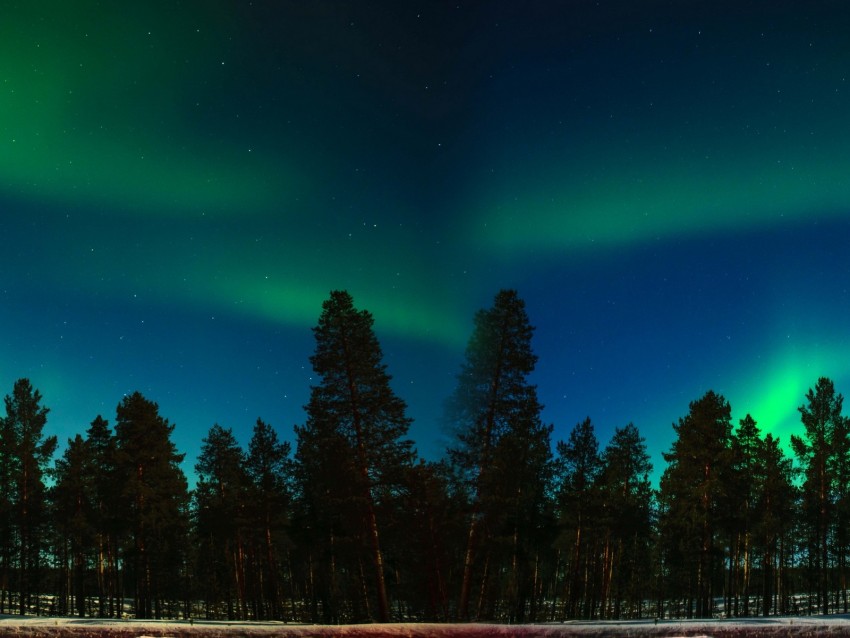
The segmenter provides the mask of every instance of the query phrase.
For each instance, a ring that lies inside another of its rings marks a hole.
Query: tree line
[[[171,436],[175,426],[160,415],[158,405],[138,393],[123,397],[112,425],[100,415],[56,457],[57,439],[44,433],[49,411],[27,378],[16,381],[0,422],[0,613],[152,618],[265,619],[319,622],[492,620],[506,622],[847,612],[850,545],[850,419],[842,415],[842,398],[828,378],[820,378],[799,409],[803,431],[790,439],[793,457],[749,415],[733,425],[727,399],[709,390],[673,425],[675,436],[657,490],[650,483],[652,468],[644,440],[633,423],[619,428],[602,448],[589,417],[574,426],[566,440],[552,441],[553,426],[543,422],[535,385],[528,382],[537,360],[531,345],[534,330],[516,291],[502,290],[491,307],[478,311],[454,391],[445,404],[452,440],[441,461],[419,459],[410,438],[405,402],[394,393],[369,311],[358,310],[348,292],[332,291],[313,330],[316,348],[310,360],[320,382],[311,388],[303,423],[295,426],[295,449],[260,418],[245,449],[229,429],[215,423],[204,438],[195,468],[196,486],[190,490]]]

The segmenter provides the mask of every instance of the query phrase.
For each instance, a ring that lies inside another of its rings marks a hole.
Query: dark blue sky
[[[191,469],[201,440],[214,422],[232,428],[244,444],[257,416],[290,439],[311,385],[312,328],[330,289],[348,289],[359,307],[371,310],[396,391],[408,402],[417,447],[429,459],[442,455],[441,405],[452,390],[476,309],[488,306],[499,288],[515,287],[528,304],[539,362],[535,380],[558,439],[589,414],[604,445],[614,428],[633,421],[644,435],[657,465],[672,439],[671,423],[709,388],[729,398],[736,421],[750,411],[761,427],[784,438],[801,430],[796,408],[821,374],[832,377],[841,392],[850,387],[849,261],[850,227],[850,9],[842,2],[240,2],[124,4],[41,2],[6,7],[0,34],[0,200],[4,240],[0,255],[0,392],[25,375],[40,389],[51,412],[47,428],[63,440],[85,429],[98,413],[111,420],[123,394],[138,390],[159,404]]]

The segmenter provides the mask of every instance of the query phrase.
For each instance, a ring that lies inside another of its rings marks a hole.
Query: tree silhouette
[[[802,466],[804,478],[802,486],[803,510],[803,526],[806,532],[805,542],[809,558],[810,578],[816,593],[817,605],[825,615],[829,610],[829,554],[834,528],[838,471],[846,472],[847,432],[845,420],[841,414],[843,399],[842,394],[836,394],[833,383],[830,379],[821,376],[813,390],[809,389],[806,398],[808,403],[798,408],[805,431],[803,438],[792,434],[791,441],[794,452]]]
[[[290,542],[287,531],[289,526],[292,495],[291,490],[293,471],[290,455],[291,447],[288,442],[280,442],[274,429],[259,418],[255,425],[245,461],[245,471],[248,482],[246,517],[254,555],[254,572],[253,579],[256,583],[254,598],[257,618],[281,619],[283,614],[282,606],[283,588],[283,557],[288,554]]]
[[[603,467],[599,452],[599,447],[592,422],[589,417],[574,426],[566,442],[557,442],[558,484],[558,508],[560,533],[558,543],[562,547],[566,557],[565,615],[570,618],[591,616],[589,601],[591,597],[590,582],[592,556],[589,547],[598,538],[600,515],[601,496],[599,492],[599,478]]]
[[[492,307],[477,313],[456,389],[447,406],[447,418],[455,432],[455,441],[448,450],[449,458],[468,501],[466,542],[457,614],[462,620],[470,617],[469,604],[473,581],[478,576],[486,589],[489,551],[494,547],[487,544],[487,529],[497,534],[511,499],[520,498],[514,502],[514,516],[523,509],[534,508],[533,502],[541,497],[550,467],[549,434],[551,430],[540,423],[541,406],[537,400],[536,387],[527,381],[537,361],[531,347],[532,328],[527,317],[524,303],[514,290],[502,290],[496,296]],[[529,479],[526,493],[510,480],[521,475]]]
[[[44,437],[43,432],[49,409],[40,405],[42,397],[27,379],[19,379],[14,385],[13,393],[5,397],[6,415],[0,428],[3,438],[2,447],[8,456],[9,486],[12,496],[12,523],[17,539],[19,613],[23,616],[32,605],[31,596],[40,590],[39,578],[42,552],[46,539],[46,491],[43,478],[57,445],[56,436]]]
[[[137,618],[162,618],[165,600],[179,600],[174,594],[179,591],[187,547],[188,517],[188,493],[186,479],[179,465],[185,456],[177,452],[170,437],[175,427],[159,415],[157,405],[136,392],[125,397],[117,407],[116,428],[116,476],[121,485],[120,510],[130,541],[124,549],[125,569],[134,597]]]
[[[73,597],[74,605],[73,612],[84,618],[86,611],[86,591],[85,586],[87,566],[93,552],[95,533],[95,520],[93,503],[94,491],[94,475],[89,447],[81,435],[77,434],[74,439],[70,439],[62,456],[55,464],[55,485],[52,493],[55,534],[55,550],[60,561],[60,594],[57,608],[61,614],[72,612],[67,598]],[[70,584],[70,590],[64,583]]]
[[[722,553],[718,545],[718,535],[723,511],[720,505],[730,475],[732,430],[730,404],[721,396],[709,390],[701,399],[691,402],[689,413],[673,426],[677,437],[670,452],[663,454],[668,464],[661,479],[662,529],[677,546],[671,559],[683,569],[684,581],[679,585],[687,594],[687,613],[701,618],[710,617],[713,611],[713,596],[720,588],[722,573]]]
[[[248,492],[247,478],[244,471],[244,455],[230,430],[214,424],[204,439],[195,468],[198,480],[194,493],[198,558],[197,574],[202,584],[208,616],[215,617],[214,609],[219,601],[224,601],[228,620],[248,619],[246,580],[245,514]]]
[[[355,309],[351,295],[344,291],[334,291],[323,304],[323,311],[315,328],[316,350],[310,361],[321,382],[311,388],[306,424],[297,430],[302,459],[311,454],[320,453],[325,445],[338,453],[336,460],[347,470],[347,484],[342,486],[326,483],[330,498],[355,498],[359,504],[355,506],[364,524],[372,565],[376,618],[382,622],[389,622],[390,615],[378,512],[382,499],[392,494],[394,485],[401,485],[413,458],[412,442],[405,438],[410,424],[405,404],[392,390],[380,346],[372,328],[374,320],[369,312]],[[311,445],[319,448],[310,450]]]
[[[116,442],[115,437],[107,421],[98,415],[91,423],[86,433],[86,443],[92,475],[92,514],[96,548],[96,576],[98,604],[97,614],[101,617],[110,617],[120,615],[119,534],[122,527],[121,512],[121,485],[117,479],[116,454]]]
[[[621,606],[624,601],[629,607],[630,615],[640,617],[645,595],[643,584],[650,582],[650,554],[653,532],[653,495],[649,477],[652,467],[644,440],[635,426],[631,423],[622,428],[616,428],[611,440],[603,452],[598,483],[603,506],[601,510],[604,543],[602,549],[600,606],[604,615],[620,619],[622,612]]]

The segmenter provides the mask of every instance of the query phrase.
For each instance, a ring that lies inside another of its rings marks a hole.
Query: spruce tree
[[[502,290],[496,295],[492,308],[477,312],[456,388],[447,405],[447,419],[455,434],[455,441],[448,451],[450,461],[468,501],[466,540],[457,613],[462,620],[470,617],[469,604],[474,578],[480,578],[484,589],[488,578],[488,556],[494,546],[487,543],[494,538],[488,532],[500,533],[499,527],[510,523],[503,518],[519,488],[507,483],[518,475],[529,477],[528,490],[513,506],[516,513],[536,507],[550,471],[549,435],[552,429],[540,423],[541,406],[537,398],[536,387],[527,381],[537,361],[531,346],[533,331],[525,310],[525,304],[514,290]],[[521,463],[516,468],[510,463]]]
[[[319,385],[312,386],[305,425],[297,430],[300,451],[304,444],[303,457],[329,452],[341,454],[333,460],[344,464],[348,484],[340,486],[327,482],[328,497],[353,496],[358,502],[355,508],[365,526],[373,577],[372,590],[376,602],[375,617],[381,622],[389,622],[390,612],[379,520],[381,501],[391,496],[396,486],[403,484],[404,474],[411,465],[413,456],[412,442],[406,438],[410,423],[404,402],[393,392],[378,340],[373,331],[373,318],[369,312],[356,309],[351,295],[344,291],[334,291],[323,304],[323,311],[315,328],[316,350],[310,361],[320,380]]]

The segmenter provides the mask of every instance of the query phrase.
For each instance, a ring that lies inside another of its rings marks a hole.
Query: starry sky
[[[453,389],[476,309],[488,307],[499,288],[515,288],[526,302],[539,363],[533,378],[557,440],[588,415],[603,446],[615,428],[633,421],[645,437],[658,472],[688,403],[712,388],[731,401],[735,422],[750,411],[762,429],[783,438],[802,431],[796,409],[819,376],[830,376],[839,392],[850,392],[850,7],[845,2],[616,0],[429,2],[295,0],[114,3],[35,1],[0,6],[0,393],[7,395],[18,377],[29,377],[50,409],[47,430],[63,440],[85,430],[98,413],[111,420],[123,395],[137,390],[158,403],[191,472],[202,439],[214,422],[231,428],[244,445],[258,416],[289,440],[309,395],[314,326],[330,289],[348,289],[358,307],[371,310],[395,391],[408,402],[412,437],[424,458],[439,459],[446,443],[442,404]]]

